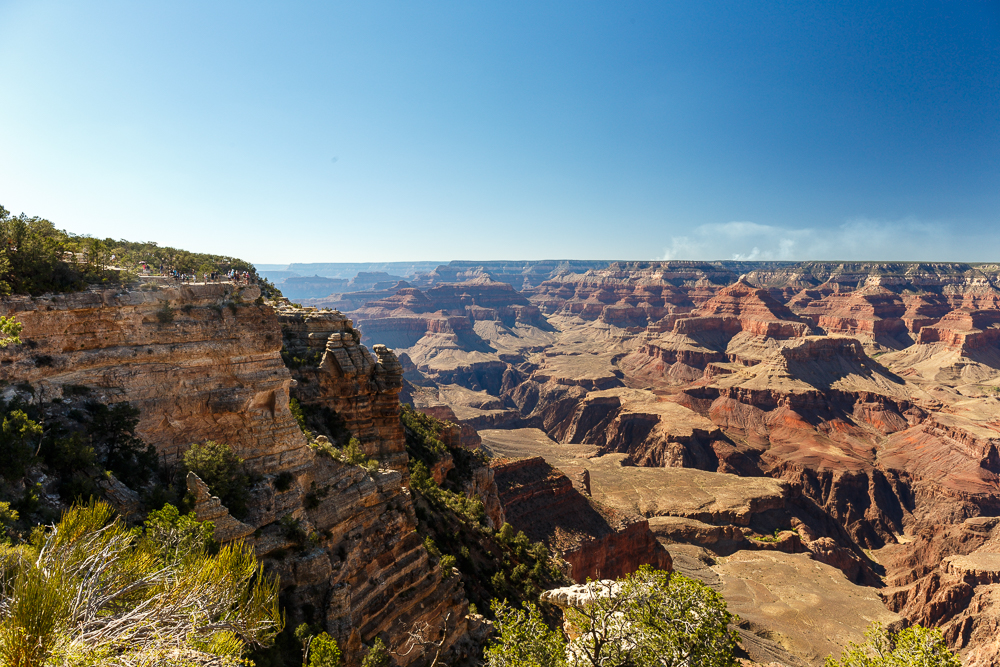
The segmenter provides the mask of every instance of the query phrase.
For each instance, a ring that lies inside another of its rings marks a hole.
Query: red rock
[[[922,327],[919,331],[917,342],[921,344],[939,343],[957,351],[963,355],[968,355],[978,349],[995,346],[1000,342],[1000,310],[976,311],[963,308],[949,312],[935,324]]]
[[[902,318],[907,311],[901,297],[882,286],[870,286],[850,292],[842,292],[834,291],[821,298],[801,306],[795,311],[829,334],[836,334],[876,338],[884,336],[892,337],[906,332],[906,326]]]
[[[522,531],[533,541],[541,541],[558,550],[571,566],[571,578],[582,583],[588,578],[617,578],[636,570],[641,564],[650,564],[661,569],[671,569],[670,554],[658,543],[649,528],[648,521],[640,517],[600,505],[575,489],[567,476],[538,457],[494,464],[493,468],[501,502],[508,522],[515,530]]]

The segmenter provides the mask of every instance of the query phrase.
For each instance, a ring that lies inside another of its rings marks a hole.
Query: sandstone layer
[[[23,323],[22,344],[0,354],[0,378],[8,383],[3,395],[39,402],[50,416],[63,415],[90,401],[109,403],[127,401],[140,410],[137,432],[171,466],[189,445],[212,440],[228,443],[260,477],[250,490],[249,515],[238,522],[196,476],[188,480],[200,517],[215,521],[218,539],[243,538],[253,544],[269,569],[279,574],[289,622],[317,621],[346,646],[357,649],[381,635],[393,649],[405,650],[406,628],[423,627],[455,658],[468,651],[467,603],[458,578],[446,578],[429,557],[415,531],[416,520],[409,492],[399,468],[406,470],[398,417],[401,368],[389,351],[379,348],[374,356],[354,341],[334,340],[334,331],[322,336],[329,322],[300,327],[294,341],[323,350],[325,362],[311,372],[317,400],[347,415],[348,429],[385,462],[377,473],[336,461],[310,448],[289,408],[289,392],[294,381],[281,359],[282,331],[276,311],[258,300],[258,289],[222,283],[126,291],[95,290],[66,295],[2,299],[0,309]],[[108,494],[126,503],[136,495],[118,483]],[[399,660],[408,664],[428,659],[415,649]]]

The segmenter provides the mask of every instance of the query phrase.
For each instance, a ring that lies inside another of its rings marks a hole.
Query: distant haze
[[[0,108],[0,205],[44,217],[73,232],[162,243],[270,264],[425,262],[506,258],[799,260],[808,259],[980,261],[1000,260],[1000,4],[993,2],[603,2],[400,2],[248,3],[0,0],[0,72],[5,102]]]

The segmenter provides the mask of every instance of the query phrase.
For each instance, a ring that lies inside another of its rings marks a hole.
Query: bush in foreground
[[[961,661],[947,646],[939,630],[925,628],[919,625],[904,629],[898,633],[892,633],[878,623],[874,623],[865,634],[865,641],[860,644],[851,643],[838,660],[828,657],[825,663],[826,667],[961,667]]]
[[[559,630],[548,630],[535,606],[529,605],[525,611],[510,608],[505,602],[495,606],[499,636],[485,653],[488,667],[559,667],[566,664],[579,667],[735,667],[736,633],[730,627],[735,620],[720,596],[705,585],[685,577],[644,566],[635,572],[616,582],[588,582],[590,600],[582,606],[567,610],[566,619],[575,629],[575,638],[568,642]]]
[[[28,544],[0,549],[0,664],[34,667],[46,664],[95,665],[237,665],[249,647],[267,644],[281,628],[277,579],[264,574],[251,548],[238,543],[215,549],[210,539],[211,526],[199,523],[190,515],[183,517],[171,506],[152,514],[142,529],[129,529],[106,503],[96,502],[68,509],[56,525],[35,530]]]

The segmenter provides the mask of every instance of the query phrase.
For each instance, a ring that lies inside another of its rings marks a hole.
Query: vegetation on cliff
[[[243,461],[236,454],[229,445],[209,440],[202,444],[194,444],[183,454],[183,469],[194,473],[206,483],[212,493],[218,497],[234,517],[242,518],[247,514],[250,496],[249,489],[252,481],[243,468]]]
[[[0,348],[5,348],[11,345],[17,345],[21,344],[20,334],[24,326],[13,317],[0,316]]]
[[[34,524],[54,520],[60,505],[52,503],[52,495],[57,496],[63,508],[75,499],[100,495],[99,482],[111,475],[133,489],[153,491],[159,483],[159,466],[155,450],[135,435],[139,411],[127,402],[106,404],[87,398],[87,388],[70,386],[64,390],[64,398],[44,403],[31,385],[19,385],[8,400],[0,400],[0,501],[7,502],[19,512],[19,520],[9,528],[17,533],[26,535]],[[174,498],[166,496],[156,507]],[[46,503],[41,502],[43,494],[47,496]]]
[[[78,236],[58,229],[47,219],[22,214],[16,216],[0,205],[0,294],[23,294],[38,295],[49,292],[70,292],[84,289],[89,285],[117,285],[134,281],[143,262],[155,270],[174,270],[186,274],[214,272],[225,273],[231,270],[248,273],[261,283],[267,297],[280,296],[280,291],[268,282],[257,278],[255,266],[238,258],[187,251],[170,247],[162,247],[153,242],[139,242]]]
[[[30,667],[46,664],[161,665],[238,664],[250,647],[268,643],[284,624],[277,605],[277,579],[264,573],[251,548],[238,543],[220,547],[211,542],[212,525],[197,522],[192,515],[181,516],[172,505],[151,514],[142,528],[129,528],[106,503],[94,502],[69,508],[55,525],[34,530],[28,543],[0,547],[0,660],[3,664]]]
[[[325,406],[302,404],[295,398],[290,398],[289,407],[303,433],[311,442],[320,436],[325,436],[334,446],[339,447],[347,445],[351,437],[351,433],[347,428],[343,417],[335,411]]]
[[[568,580],[558,565],[558,561],[543,543],[532,544],[523,532],[516,533],[508,523],[495,531],[488,528],[482,501],[465,490],[475,468],[488,465],[488,457],[479,450],[471,451],[461,447],[449,447],[440,439],[448,424],[404,405],[402,412],[418,528],[432,557],[438,559],[443,570],[458,572],[473,609],[488,616],[493,616],[491,601],[501,599],[540,605],[548,623],[558,623],[558,610],[551,605],[539,601],[540,594],[547,589],[567,584]],[[448,457],[454,466],[441,485],[436,482],[430,471]]]
[[[865,641],[859,644],[851,642],[838,661],[831,656],[826,659],[825,667],[961,667],[961,661],[948,647],[940,631],[933,629],[928,629],[918,625],[907,628],[897,633],[891,632],[878,623],[874,623],[865,634]]]
[[[736,632],[731,628],[734,618],[719,595],[703,584],[680,575],[642,566],[639,570],[615,582],[588,582],[580,592],[580,604],[572,604],[566,611],[567,622],[574,629],[572,638],[565,637],[559,630],[547,631],[542,627],[537,609],[529,604],[524,610],[511,607],[506,602],[495,605],[499,634],[486,652],[486,664],[490,667],[538,666],[555,667],[568,664],[577,667],[735,667]]]

